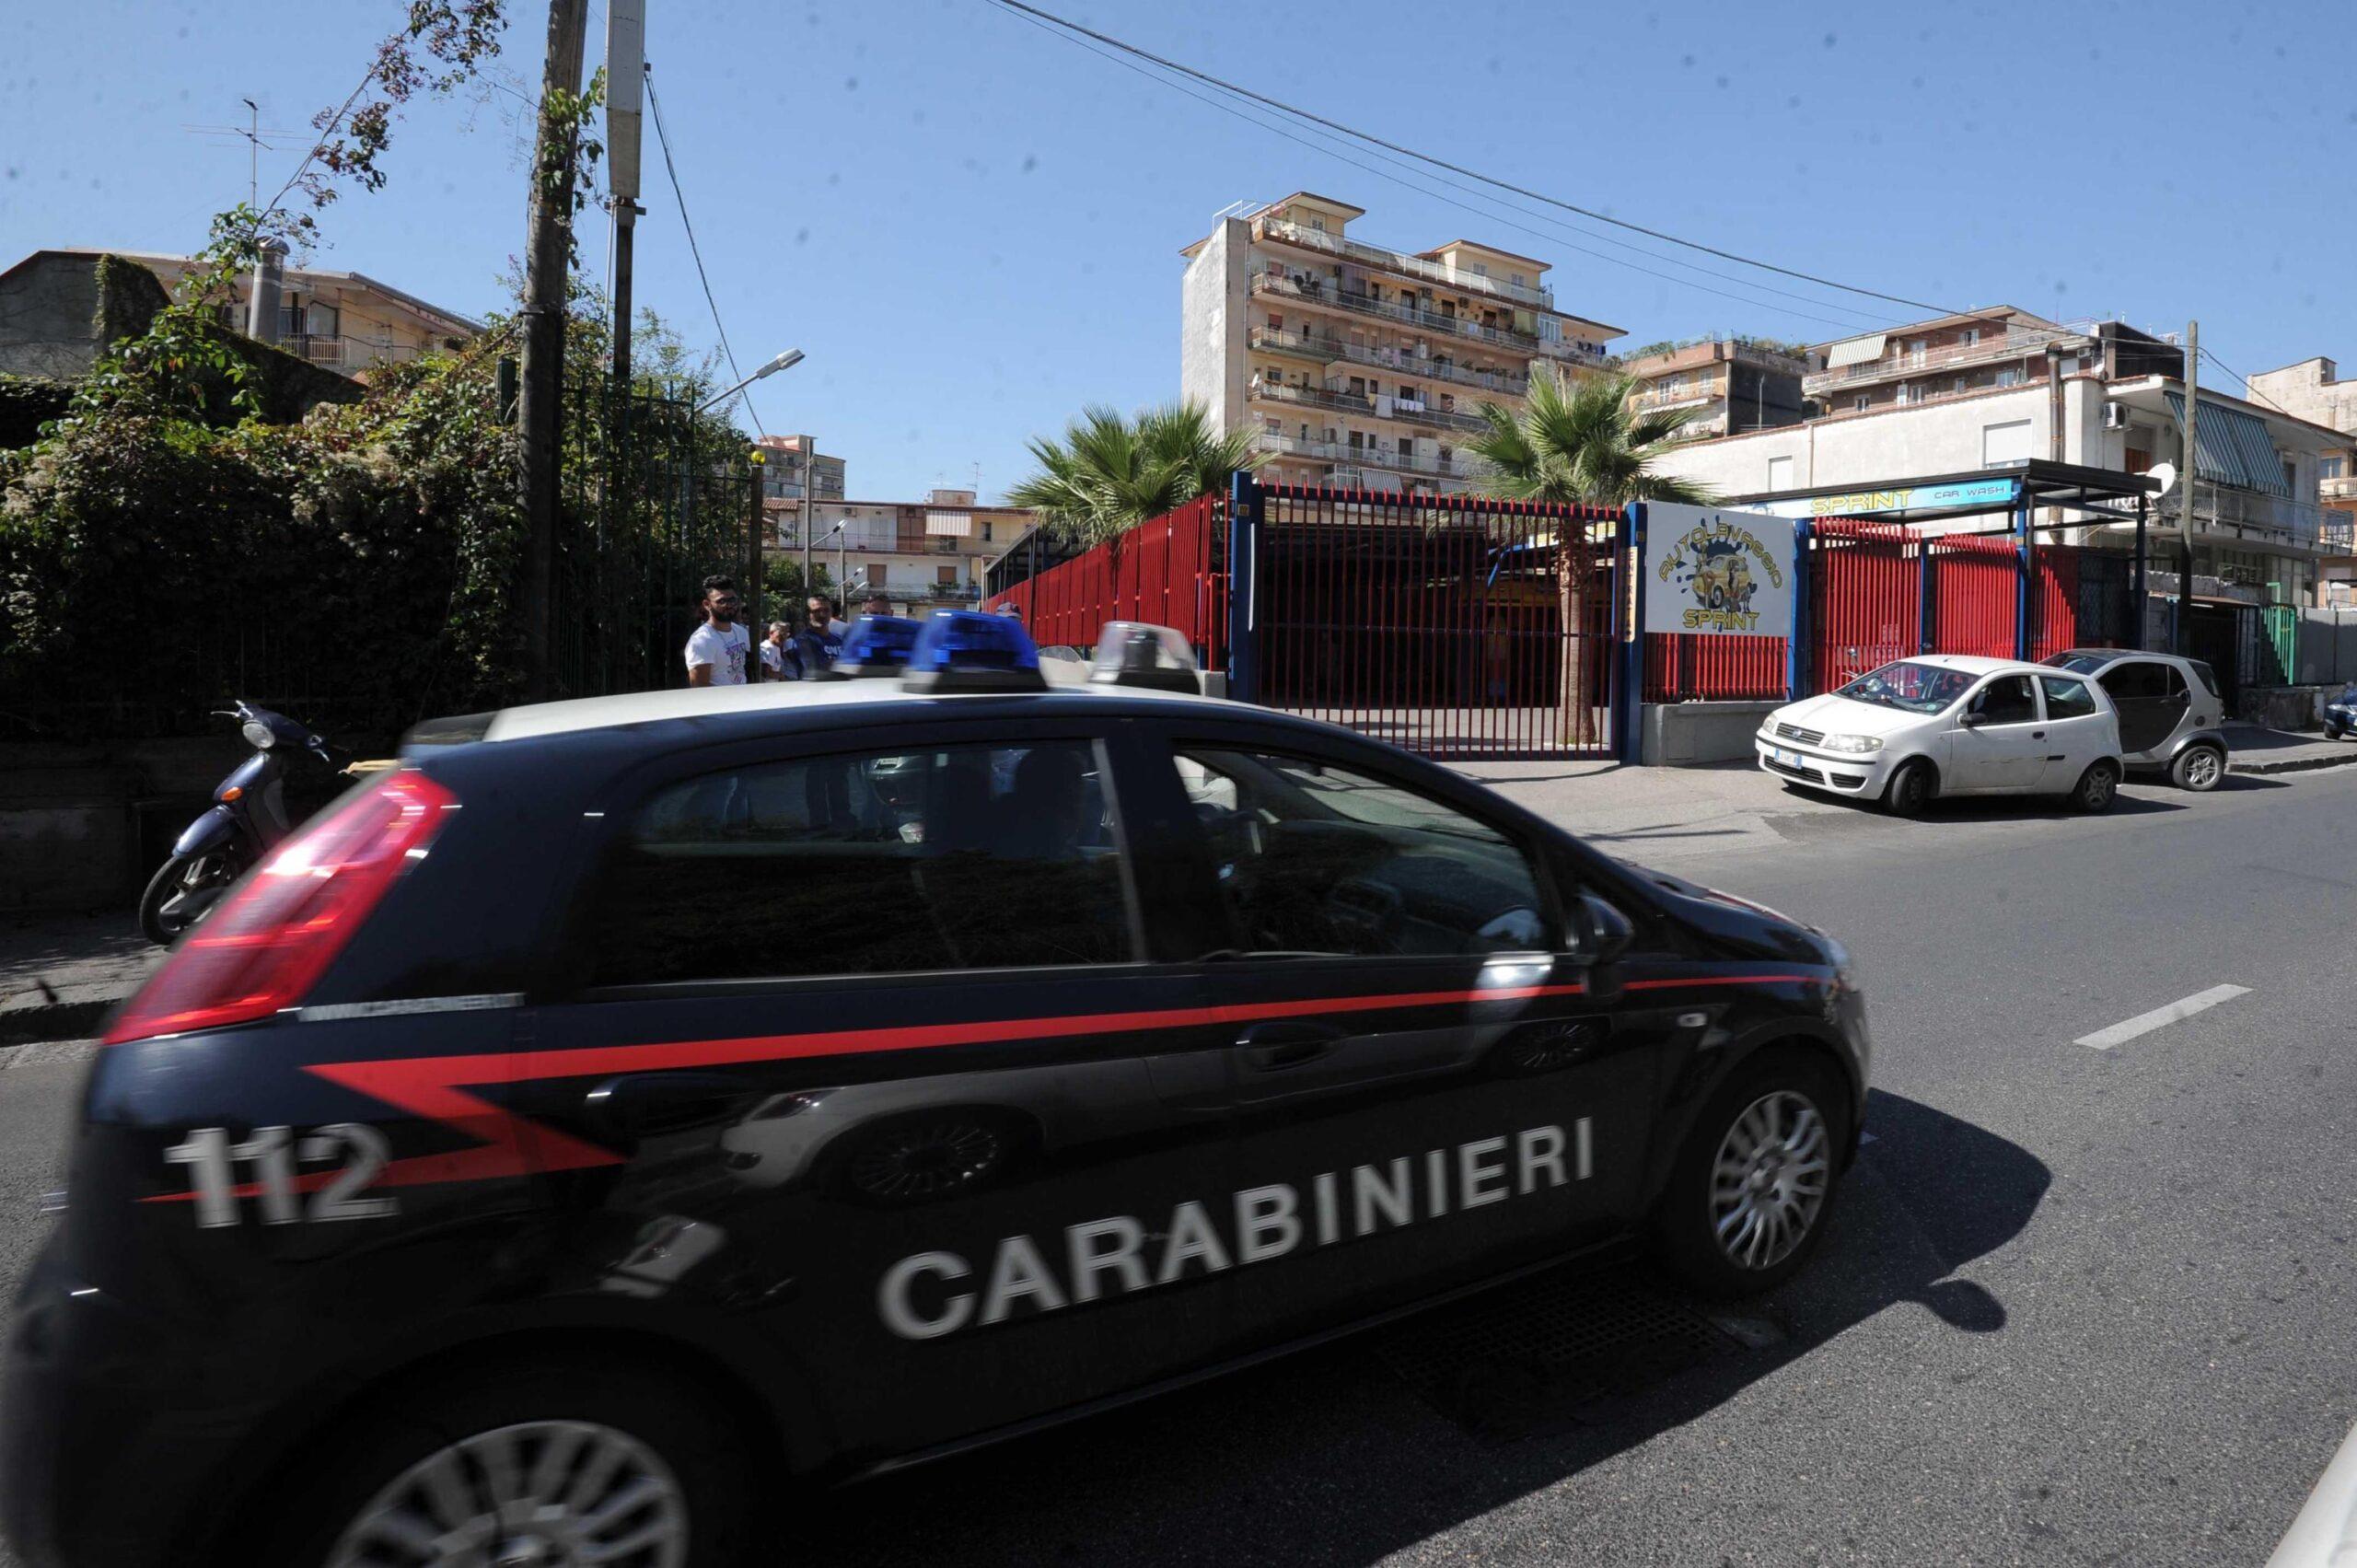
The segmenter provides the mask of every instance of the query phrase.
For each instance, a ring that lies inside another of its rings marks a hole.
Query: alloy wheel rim
[[[2187,770],[2188,783],[2197,789],[2207,789],[2216,782],[2219,766],[2217,756],[2205,749],[2197,752],[2189,761]]]
[[[997,1133],[985,1124],[958,1122],[908,1130],[889,1136],[863,1149],[851,1164],[850,1181],[859,1191],[878,1199],[916,1200],[954,1191],[980,1179],[998,1164],[1004,1148]]]
[[[2090,774],[2084,794],[2087,805],[2099,806],[2108,799],[2114,781],[2107,769],[2097,769]]]
[[[689,1516],[684,1493],[668,1467],[647,1446],[620,1429],[581,1421],[543,1421],[500,1427],[445,1446],[415,1463],[378,1492],[355,1516],[327,1557],[327,1568],[683,1568],[688,1562]]]
[[[1808,1097],[1793,1090],[1777,1090],[1759,1098],[1736,1117],[1724,1137],[1713,1167],[1711,1213],[1714,1235],[1723,1253],[1740,1268],[1755,1272],[1771,1268],[1790,1256],[1813,1230],[1822,1211],[1830,1174],[1829,1140],[1823,1116]]]

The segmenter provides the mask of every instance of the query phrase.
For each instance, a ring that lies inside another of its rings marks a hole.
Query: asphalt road
[[[2239,779],[2207,799],[2137,785],[2105,819],[2002,806],[1949,806],[1919,824],[1769,799],[1767,843],[1677,868],[1825,926],[1848,941],[1863,966],[1879,1048],[1867,1145],[1815,1267],[1788,1289],[1723,1321],[1722,1348],[1685,1369],[1570,1404],[1503,1400],[1518,1418],[1468,1429],[1410,1389],[1365,1337],[985,1453],[862,1486],[784,1520],[795,1563],[1083,1564],[2207,1564],[2262,1562],[2357,1415],[2357,1141],[2348,1132],[2357,1096],[2357,983],[2348,947],[2357,864],[2336,853],[2357,809],[2357,768],[2267,780]],[[35,1062],[0,1072],[0,1271],[21,1267],[71,1101],[75,1068]],[[2247,993],[2101,1051],[2073,1041],[2196,993],[2231,983]],[[1635,1272],[1606,1287],[1645,1297],[1656,1286]]]

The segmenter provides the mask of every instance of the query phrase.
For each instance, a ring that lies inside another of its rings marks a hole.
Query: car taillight
[[[410,860],[421,855],[438,830],[443,811],[458,805],[454,794],[420,772],[394,772],[286,841],[192,931],[128,1005],[103,1039],[109,1044],[257,1019],[297,1004],[361,924]]]

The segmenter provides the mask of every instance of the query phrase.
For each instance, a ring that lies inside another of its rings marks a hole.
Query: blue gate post
[[[1794,522],[1794,537],[1791,626],[1788,640],[1785,701],[1797,702],[1808,694],[1813,672],[1811,668],[1813,649],[1809,619],[1810,598],[1808,588],[1811,562],[1810,542],[1813,531],[1810,522],[1805,519]]]
[[[1927,655],[1934,651],[1936,636],[1935,620],[1936,610],[1934,577],[1931,538],[1919,535],[1915,540],[1918,552],[1919,653]]]
[[[2016,566],[2017,572],[2015,658],[2025,662],[2030,660],[2034,648],[2032,613],[2036,600],[2033,590],[2035,541],[2031,528],[2032,510],[2025,495],[2016,505]]]
[[[1226,567],[1228,579],[1227,694],[1230,700],[1258,702],[1258,656],[1255,596],[1262,514],[1262,489],[1248,470],[1232,473],[1228,502],[1228,543]]]
[[[1613,707],[1614,756],[1624,766],[1641,761],[1644,658],[1644,573],[1647,509],[1642,501],[1625,504],[1616,531],[1615,601],[1612,620],[1614,634],[1621,641],[1621,670]]]

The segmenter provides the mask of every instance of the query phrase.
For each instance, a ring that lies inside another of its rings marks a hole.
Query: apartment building
[[[807,435],[759,436],[754,443],[763,455],[763,490],[765,502],[840,501],[844,498],[846,470],[843,459],[815,452],[815,438]]]
[[[273,343],[321,368],[361,379],[374,366],[459,344],[482,331],[482,323],[358,273],[290,267],[284,269]],[[0,337],[0,370],[72,377],[86,373],[104,347],[92,335],[87,308],[80,303],[100,257],[110,254],[142,265],[171,294],[197,263],[183,255],[65,247],[36,251],[0,273],[0,310],[8,319]],[[222,322],[242,332],[253,279],[241,279],[236,300],[219,308]]]
[[[1332,198],[1299,192],[1280,201],[1222,217],[1212,234],[1183,249],[1181,389],[1229,431],[1248,430],[1267,459],[1260,473],[1272,482],[1445,494],[1469,488],[1478,471],[1461,444],[1483,427],[1477,412],[1485,401],[1520,409],[1534,364],[1576,375],[1598,368],[1620,330],[1557,309],[1546,261],[1463,238],[1413,254],[1373,244],[1347,231],[1364,210]]]
[[[2336,548],[2316,495],[2327,460],[2348,438],[2323,426],[2206,387],[2200,391],[2200,461],[2187,477],[2179,423],[2185,386],[2177,375],[2134,369],[2174,345],[2116,322],[2103,322],[2056,339],[2065,349],[2038,377],[1823,414],[1795,425],[1688,443],[1663,454],[1657,470],[1699,482],[1730,503],[1833,486],[1882,490],[1915,479],[1956,476],[2038,459],[2132,473],[2171,463],[2181,478],[2152,514],[2155,530],[2173,530],[2190,494],[2199,576],[2217,576],[2252,602],[2313,603],[2322,563]],[[2050,536],[2105,548],[2129,549],[2132,528],[2090,525]],[[2107,366],[2128,366],[2131,374],[2107,375]]]
[[[1024,508],[981,505],[972,490],[935,489],[922,502],[898,503],[830,499],[815,502],[810,535],[815,554],[851,602],[871,591],[884,593],[903,613],[969,604],[978,598],[985,566],[1038,521],[1037,513]],[[772,523],[771,548],[800,551],[800,503],[764,499],[765,511]]]
[[[1638,412],[1692,410],[1693,415],[1673,439],[1690,440],[1798,424],[1805,415],[1803,383],[1812,363],[1807,351],[1741,336],[1685,340],[1624,356],[1620,368],[1636,380],[1629,406]]]
[[[2357,378],[2339,378],[2334,360],[2320,355],[2247,378],[2252,401],[2340,432],[2349,440],[2319,459],[2319,503],[2325,512],[2325,527],[2339,559],[2336,565],[2357,566]],[[2357,575],[2357,571],[2343,569],[2334,575],[2344,579]]]
[[[1813,416],[1840,417],[2021,387],[2093,368],[2108,379],[2152,374],[2181,375],[2183,356],[2175,343],[2112,320],[2058,323],[2014,307],[1999,306],[1816,345],[1810,352],[1817,367],[1805,376],[1803,389]]]

